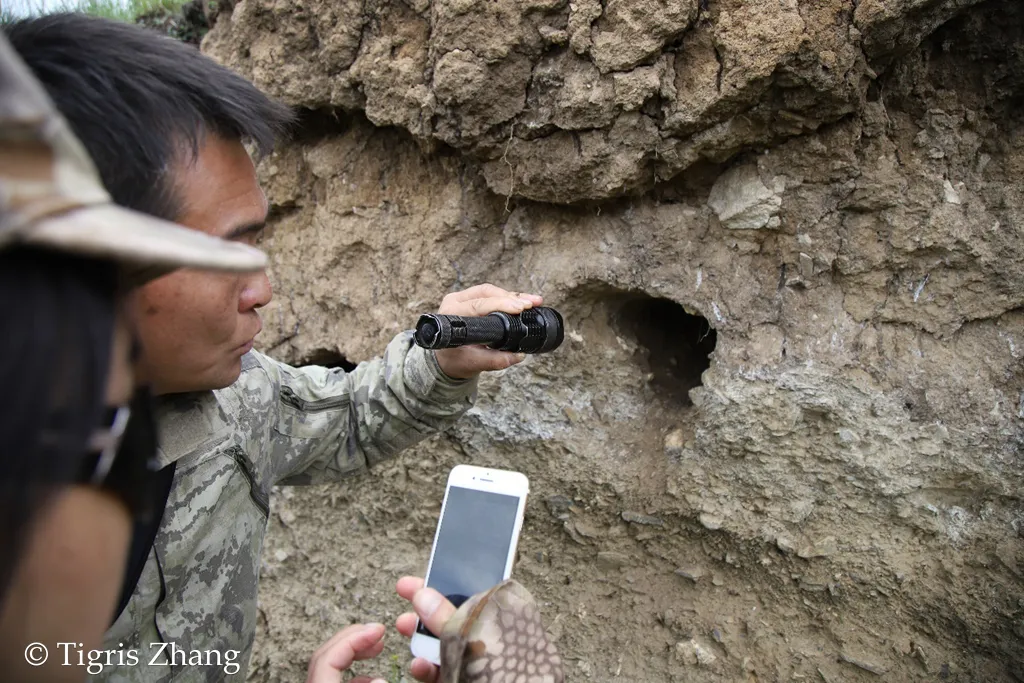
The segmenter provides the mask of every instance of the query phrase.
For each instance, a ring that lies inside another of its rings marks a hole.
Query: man
[[[162,461],[168,481],[168,497],[160,527],[137,529],[124,604],[103,645],[110,650],[139,649],[154,655],[159,666],[107,666],[99,678],[110,680],[179,681],[223,679],[223,666],[210,663],[210,653],[230,653],[243,665],[235,678],[244,679],[255,631],[259,556],[267,522],[269,491],[274,484],[326,482],[360,471],[453,424],[471,405],[480,371],[504,369],[522,358],[476,347],[427,352],[412,344],[409,332],[394,337],[382,358],[361,364],[351,373],[315,367],[295,369],[250,350],[261,326],[258,310],[272,298],[266,273],[236,276],[181,271],[151,282],[137,292],[133,302],[144,352],[137,371],[164,398],[158,414]],[[249,83],[185,45],[137,27],[78,15],[58,15],[11,24],[5,30],[11,41],[45,87],[93,157],[112,196],[120,204],[232,241],[252,243],[259,239],[268,207],[243,142],[266,151],[290,119],[287,109],[270,101]],[[440,313],[477,316],[498,310],[515,314],[542,301],[537,295],[515,295],[488,284],[445,296]]]
[[[123,304],[127,292],[145,280],[181,267],[255,272],[265,266],[266,256],[256,249],[220,240],[113,205],[84,149],[6,40],[0,34],[0,314],[6,325],[0,339],[0,382],[5,388],[0,424],[0,665],[5,681],[80,681],[86,677],[86,666],[65,666],[59,643],[86,652],[100,645],[120,588],[133,518],[143,519],[156,512],[153,471],[147,465],[155,453],[155,436],[144,391],[136,393],[132,369],[133,326]]]

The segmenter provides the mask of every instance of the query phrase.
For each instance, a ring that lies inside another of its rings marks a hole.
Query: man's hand
[[[448,620],[456,613],[456,608],[436,590],[424,587],[424,580],[417,577],[403,577],[398,581],[397,591],[401,597],[411,602],[416,612],[402,614],[397,620],[396,627],[402,635],[411,638],[415,631],[418,616],[432,633],[440,634]],[[410,665],[410,672],[413,677],[424,683],[436,683],[439,675],[439,668],[424,658],[415,658]]]
[[[343,671],[347,670],[356,660],[364,660],[378,656],[384,648],[383,638],[386,628],[380,624],[357,624],[346,628],[336,634],[316,651],[311,659],[308,670],[307,683],[341,683]],[[351,683],[386,683],[383,679],[377,678],[359,677],[352,679]]]
[[[511,314],[518,314],[531,307],[541,305],[543,298],[537,295],[510,292],[490,284],[483,284],[446,295],[442,301],[438,313],[446,315],[471,316],[482,316],[499,311]],[[472,345],[450,349],[441,349],[434,351],[441,370],[450,377],[458,379],[472,378],[482,371],[502,370],[522,361],[526,355],[497,351],[481,346]]]

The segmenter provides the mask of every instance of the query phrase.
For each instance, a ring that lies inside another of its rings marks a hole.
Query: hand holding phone
[[[510,577],[523,518],[529,487],[527,478],[521,473],[460,464],[452,470],[449,476],[426,576],[426,585],[440,592],[457,608],[471,596],[488,590]],[[440,664],[440,643],[437,636],[419,623],[411,641],[411,649],[414,656],[423,657],[436,665]]]

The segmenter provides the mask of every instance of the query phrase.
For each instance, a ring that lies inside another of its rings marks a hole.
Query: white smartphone
[[[459,464],[450,472],[425,579],[426,585],[439,591],[457,607],[471,596],[489,589],[510,577],[522,524],[529,485],[527,477],[521,473]],[[439,665],[440,640],[419,622],[411,641],[412,654]]]

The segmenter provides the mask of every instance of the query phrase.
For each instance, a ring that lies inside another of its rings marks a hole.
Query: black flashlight
[[[453,348],[465,345],[481,344],[496,350],[531,354],[551,352],[562,343],[564,336],[564,325],[562,317],[556,310],[548,307],[529,308],[517,315],[498,312],[478,317],[467,317],[437,314],[426,314],[421,316],[417,324],[414,338],[417,345],[429,349]]]

